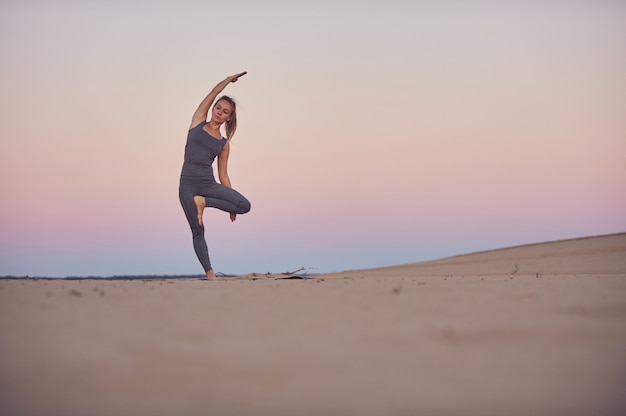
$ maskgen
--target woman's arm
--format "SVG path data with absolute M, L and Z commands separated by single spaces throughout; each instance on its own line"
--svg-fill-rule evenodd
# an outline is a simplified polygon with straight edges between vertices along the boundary
M 218 156 L 218 175 L 220 183 L 225 186 L 232 188 L 232 187 L 228 173 L 227 166 L 230 149 L 230 142 L 227 141 L 223 148 Z M 230 217 L 231 221 L 236 221 L 236 213 L 230 213 Z
M 218 175 L 220 183 L 225 186 L 232 188 L 230 180 L 228 173 L 228 161 L 230 149 L 230 143 L 228 140 L 220 152 L 218 156 Z
M 190 129 L 196 126 L 202 122 L 207 120 L 208 112 L 217 95 L 221 93 L 229 83 L 237 81 L 239 77 L 244 75 L 248 72 L 246 71 L 239 73 L 228 77 L 216 85 L 206 97 L 202 101 L 193 115 L 192 120 L 190 125 Z

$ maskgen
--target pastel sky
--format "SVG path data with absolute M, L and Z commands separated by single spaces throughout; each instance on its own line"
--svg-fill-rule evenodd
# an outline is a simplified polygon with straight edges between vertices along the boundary
M 252 200 L 252 211 L 231 224 L 225 212 L 206 211 L 207 239 L 215 271 L 224 273 L 279 272 L 305 267 L 313 273 L 400 264 L 513 245 L 626 231 L 626 2 L 607 0 L 553 1 L 138 1 L 4 0 L 0 4 L 0 275 L 61 276 L 101 276 L 143 274 L 202 274 L 193 250 L 190 232 L 178 200 L 178 183 L 188 125 L 197 104 L 219 80 L 245 69 L 249 74 L 225 90 L 239 101 L 239 127 L 232 146 L 229 170 L 233 186 Z

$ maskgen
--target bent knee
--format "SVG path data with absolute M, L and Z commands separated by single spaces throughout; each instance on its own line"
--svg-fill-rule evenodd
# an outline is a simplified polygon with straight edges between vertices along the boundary
M 239 210 L 239 214 L 244 214 L 249 212 L 251 208 L 251 205 L 249 201 L 247 200 L 243 200 L 238 204 Z

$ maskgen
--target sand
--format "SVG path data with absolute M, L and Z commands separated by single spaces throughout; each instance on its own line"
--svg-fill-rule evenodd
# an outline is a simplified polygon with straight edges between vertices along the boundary
M 315 276 L 311 279 L 275 279 L 282 276 L 254 276 L 210 282 L 195 279 L 93 280 L 0 279 L 0 415 L 503 415 L 626 415 L 626 233 L 511 248 L 423 263 Z

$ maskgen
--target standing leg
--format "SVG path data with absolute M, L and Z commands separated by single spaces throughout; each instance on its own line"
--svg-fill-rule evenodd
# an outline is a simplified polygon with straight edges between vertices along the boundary
M 198 259 L 203 267 L 208 278 L 214 279 L 215 277 L 211 264 L 209 256 L 208 249 L 204 236 L 204 226 L 199 223 L 198 218 L 199 214 L 201 219 L 202 212 L 198 212 L 196 204 L 194 200 L 194 193 L 200 191 L 200 187 L 195 184 L 193 180 L 181 180 L 179 190 L 179 198 L 192 232 L 193 242 L 193 246 Z

